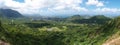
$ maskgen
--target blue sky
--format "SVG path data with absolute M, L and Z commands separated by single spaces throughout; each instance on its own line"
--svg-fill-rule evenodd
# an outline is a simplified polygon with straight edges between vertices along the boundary
M 14 0 L 21 3 L 24 3 L 24 0 Z
M 20 13 L 26 15 L 24 14 L 31 15 L 37 15 L 50 16 L 65 15 L 74 15 L 78 14 L 83 15 L 104 15 L 111 16 L 111 15 L 113 16 L 120 15 L 120 8 L 119 4 L 120 0 L 0 0 L 0 6 L 1 4 L 0 8 L 9 8 L 17 11 L 20 12 Z

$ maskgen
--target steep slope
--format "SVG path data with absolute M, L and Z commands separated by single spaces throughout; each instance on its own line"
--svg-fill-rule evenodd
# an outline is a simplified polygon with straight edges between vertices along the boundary
M 101 26 L 102 32 L 106 33 L 110 32 L 109 33 L 116 31 L 119 31 L 116 29 L 120 29 L 120 17 L 116 18 L 111 21 L 110 21 L 107 23 L 102 27 Z
M 108 38 L 105 42 L 105 43 L 102 44 L 105 45 L 120 45 L 119 41 L 120 43 L 120 30 L 119 32 L 120 28 L 120 17 L 119 17 L 117 18 L 116 18 L 113 20 L 107 23 L 105 27 L 104 25 L 101 29 L 103 30 L 101 32 L 105 33 L 105 36 L 108 36 Z
M 102 44 L 105 45 L 120 45 L 119 41 L 120 43 L 120 35 L 119 38 L 117 34 L 117 37 L 113 36 L 104 43 Z
M 14 18 L 23 17 L 22 14 L 21 14 L 18 12 L 14 10 L 10 9 L 0 9 L 0 14 L 1 12 L 0 16 L 6 17 L 9 18 Z
M 0 23 L 0 45 L 10 45 L 10 44 L 4 41 L 2 41 L 2 36 L 3 36 L 5 32 L 1 24 L 1 20 Z

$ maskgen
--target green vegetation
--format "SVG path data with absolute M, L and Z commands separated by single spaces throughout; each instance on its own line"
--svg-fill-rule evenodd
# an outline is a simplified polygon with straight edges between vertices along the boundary
M 112 18 L 106 17 L 103 15 L 99 15 L 88 18 L 85 18 L 81 16 L 76 15 L 74 16 L 73 16 L 69 18 L 68 19 L 69 22 L 78 23 L 80 23 L 85 24 L 83 23 L 92 24 L 97 24 L 95 23 L 99 24 L 103 24 L 107 22 L 106 21 L 112 20 L 110 19 Z
M 104 43 L 109 37 L 110 36 L 114 34 L 118 31 L 119 31 L 120 27 L 120 17 L 113 19 L 103 16 L 100 16 L 100 15 L 87 18 L 85 18 L 77 15 L 69 18 L 59 18 L 58 20 L 55 18 L 47 20 L 49 19 L 45 19 L 31 20 L 29 19 L 31 18 L 9 18 L 9 19 L 5 17 L 0 17 L 1 21 L 0 22 L 0 40 L 7 42 L 8 42 L 12 45 L 102 45 L 102 43 Z

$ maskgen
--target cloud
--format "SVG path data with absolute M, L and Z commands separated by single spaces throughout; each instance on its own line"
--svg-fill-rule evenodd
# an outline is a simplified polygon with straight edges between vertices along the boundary
M 4 7 L 3 6 L 4 0 L 0 0 L 0 8 Z
M 20 8 L 26 5 L 23 4 L 25 3 L 20 3 L 12 0 L 4 0 L 4 6 L 11 8 Z
M 113 15 L 120 15 L 119 11 L 120 13 L 120 8 L 111 8 L 106 7 L 102 8 L 96 8 L 95 10 L 91 11 L 92 13 L 100 15 L 112 16 Z
M 98 0 L 88 0 L 88 2 L 86 2 L 86 5 L 94 5 L 98 7 L 104 6 L 104 3 Z
M 81 5 L 83 1 L 81 0 L 24 0 L 24 3 L 22 3 L 12 0 L 0 0 L 0 4 L 2 5 L 3 5 L 2 8 L 8 7 L 12 9 L 16 10 L 24 14 L 25 13 L 27 13 L 32 12 L 30 14 L 34 13 L 32 14 L 37 13 L 38 13 L 42 10 L 50 10 L 48 9 L 53 10 L 58 10 L 56 11 L 63 10 L 72 10 L 81 11 L 85 11 L 88 9 L 81 7 L 80 8 L 80 3 Z M 3 7 L 4 5 L 6 7 Z M 2 3 L 2 4 L 1 4 L 1 3 Z
M 99 12 L 97 11 L 102 12 L 112 12 L 113 13 L 120 12 L 120 9 L 118 8 L 98 8 L 94 10 L 96 11 Z
M 20 3 L 22 2 L 18 2 L 14 0 L 0 0 L 0 8 L 8 8 L 19 11 L 20 13 L 25 14 L 41 14 L 39 15 L 45 14 L 49 14 L 47 15 L 52 14 L 56 14 L 54 15 L 59 14 L 64 14 L 62 13 L 67 14 L 80 14 L 80 13 L 84 14 L 82 13 L 87 14 L 92 14 L 92 13 L 97 14 L 101 14 L 105 13 L 103 14 L 110 13 L 108 14 L 115 13 L 119 13 L 120 11 L 120 9 L 116 8 L 106 8 L 103 6 L 105 6 L 104 2 L 97 0 L 89 0 L 84 3 L 87 5 L 93 5 L 98 6 L 94 9 L 91 9 L 86 7 L 82 7 L 84 4 L 83 0 L 24 0 L 24 2 Z M 101 7 L 102 5 L 103 7 Z

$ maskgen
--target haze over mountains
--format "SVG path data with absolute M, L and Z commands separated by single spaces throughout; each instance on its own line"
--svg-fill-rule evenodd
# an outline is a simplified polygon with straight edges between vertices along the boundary
M 0 12 L 1 16 L 9 18 L 16 18 L 23 17 L 23 15 L 16 11 L 11 9 L 0 9 Z
M 45 16 L 38 14 L 34 14 L 30 15 L 26 14 L 22 14 L 15 10 L 9 9 L 0 9 L 0 14 L 2 14 L 2 16 L 12 18 L 25 17 L 30 17 L 38 19 L 36 18 L 40 19 L 42 18 L 46 18 L 50 17 L 48 18 L 53 17 L 63 18 L 67 18 L 73 16 L 75 15 L 60 15 L 60 14 L 53 16 L 49 16 L 51 15 L 47 16 L 48 15 Z M 80 16 L 88 18 L 96 15 L 83 15 L 75 14 L 79 16 L 78 17 Z M 116 17 L 116 15 L 114 16 L 115 15 L 111 16 L 106 16 L 108 17 Z M 107 15 L 103 15 L 105 16 Z M 77 17 L 77 16 L 76 15 L 76 17 Z

